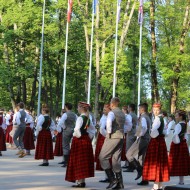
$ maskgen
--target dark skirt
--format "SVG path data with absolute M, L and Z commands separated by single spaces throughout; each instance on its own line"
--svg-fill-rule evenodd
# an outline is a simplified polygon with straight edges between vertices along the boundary
M 83 179 L 91 177 L 94 177 L 94 159 L 92 146 L 91 141 L 88 135 L 83 135 L 79 138 L 73 137 L 71 148 L 70 155 L 66 172 L 65 180 L 67 181 L 74 182 L 77 180 Z
M 37 140 L 37 142 L 35 155 L 35 159 L 45 159 L 47 160 L 54 159 L 53 152 L 53 143 L 51 133 L 50 131 L 44 129 L 43 128 L 41 132 L 40 130 Z
M 10 135 L 9 133 L 12 131 L 13 127 L 13 125 L 9 125 L 8 127 L 7 125 L 6 134 L 6 142 L 12 144 L 13 144 L 13 139 Z
M 56 137 L 56 140 L 54 152 L 54 156 L 63 156 L 62 140 L 62 132 L 60 133 L 58 133 Z
M 5 138 L 4 129 L 3 131 L 2 127 L 0 127 L 0 151 L 6 151 L 6 145 Z
M 178 144 L 174 144 L 172 141 L 169 156 L 169 160 L 170 176 L 186 176 L 190 175 L 190 160 L 188 148 L 187 144 L 185 139 Z
M 34 137 L 33 130 L 28 126 L 27 125 L 23 139 L 24 147 L 26 150 L 31 150 L 35 149 L 34 141 Z
M 121 161 L 126 161 L 127 160 L 126 155 L 126 136 L 125 136 L 122 150 L 121 155 Z
M 166 145 L 165 140 L 163 136 L 160 136 L 156 138 L 151 138 L 150 142 L 149 143 L 145 158 L 143 169 L 143 180 L 159 182 L 164 182 L 169 181 L 169 172 L 168 157 Z
M 96 145 L 95 154 L 96 169 L 97 170 L 102 171 L 103 170 L 100 164 L 99 155 L 101 151 L 105 138 L 102 134 L 101 136 L 101 132 L 100 134 L 99 132 Z

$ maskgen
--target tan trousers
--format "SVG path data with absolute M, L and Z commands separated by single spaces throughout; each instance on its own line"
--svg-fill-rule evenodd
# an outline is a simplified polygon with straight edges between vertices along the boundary
M 121 171 L 121 153 L 124 141 L 124 139 L 112 139 L 106 138 L 103 145 L 100 153 L 99 158 L 101 165 L 101 166 L 104 170 L 112 168 L 109 161 L 111 157 L 112 159 L 112 167 L 113 171 L 117 173 Z

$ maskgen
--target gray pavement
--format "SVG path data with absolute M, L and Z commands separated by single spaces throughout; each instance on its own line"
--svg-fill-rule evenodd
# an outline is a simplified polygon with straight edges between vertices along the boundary
M 31 156 L 27 156 L 23 158 L 19 158 L 15 155 L 17 150 L 8 149 L 6 152 L 2 152 L 3 156 L 0 159 L 0 190 L 57 190 L 70 189 L 68 190 L 76 189 L 71 187 L 73 184 L 64 180 L 65 176 L 66 169 L 62 167 L 57 163 L 61 161 L 61 157 L 55 157 L 55 159 L 50 161 L 50 167 L 42 167 L 38 166 L 41 162 L 41 160 L 34 160 L 34 151 L 30 152 L 33 154 Z M 136 172 L 132 173 L 123 173 L 124 183 L 126 190 L 151 190 L 153 183 L 150 183 L 149 186 L 141 187 L 136 185 L 137 181 L 133 180 L 136 176 Z M 87 187 L 84 189 L 90 190 L 94 190 L 105 189 L 107 184 L 103 184 L 98 182 L 99 180 L 104 178 L 104 172 L 95 171 L 95 177 L 87 179 L 86 180 Z M 178 183 L 178 177 L 172 177 L 170 182 L 164 183 L 164 185 L 173 185 Z M 190 185 L 190 177 L 185 177 L 185 183 Z

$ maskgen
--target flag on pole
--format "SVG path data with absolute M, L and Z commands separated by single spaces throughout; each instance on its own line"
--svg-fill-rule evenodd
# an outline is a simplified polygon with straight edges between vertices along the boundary
M 96 11 L 97 5 L 99 2 L 99 0 L 93 0 L 93 13 L 96 14 Z
M 67 21 L 70 22 L 71 20 L 72 8 L 72 4 L 73 4 L 72 0 L 68 0 L 68 6 L 67 17 Z
M 117 16 L 118 19 L 118 23 L 120 19 L 121 4 L 121 1 L 123 0 L 118 0 L 118 9 L 117 14 L 118 12 L 118 18 Z
M 143 22 L 143 0 L 140 0 L 140 3 L 138 17 L 138 22 L 141 26 Z

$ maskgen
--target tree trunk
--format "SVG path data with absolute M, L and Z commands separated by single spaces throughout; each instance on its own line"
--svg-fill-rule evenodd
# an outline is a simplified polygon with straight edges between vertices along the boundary
M 180 78 L 179 76 L 181 72 L 181 59 L 178 59 L 177 62 L 173 68 L 175 75 L 173 78 L 172 82 L 172 86 L 171 93 L 172 91 L 171 98 L 171 113 L 175 113 L 177 106 L 177 92 Z M 186 8 L 183 24 L 183 26 L 181 34 L 180 42 L 179 46 L 179 50 L 180 54 L 182 54 L 184 53 L 184 49 L 185 43 L 184 45 L 185 38 L 189 29 L 190 25 L 190 20 L 188 19 L 189 15 L 190 4 L 190 0 L 188 0 L 188 4 Z
M 156 45 L 155 28 L 155 16 L 154 18 L 155 12 L 155 0 L 151 0 L 150 7 L 150 21 L 151 33 L 152 49 L 152 57 L 150 66 L 151 74 L 152 86 L 151 90 L 152 98 L 152 104 L 159 101 L 159 97 L 158 84 L 157 77 L 156 60 L 156 56 L 157 58 L 156 52 L 157 54 Z

